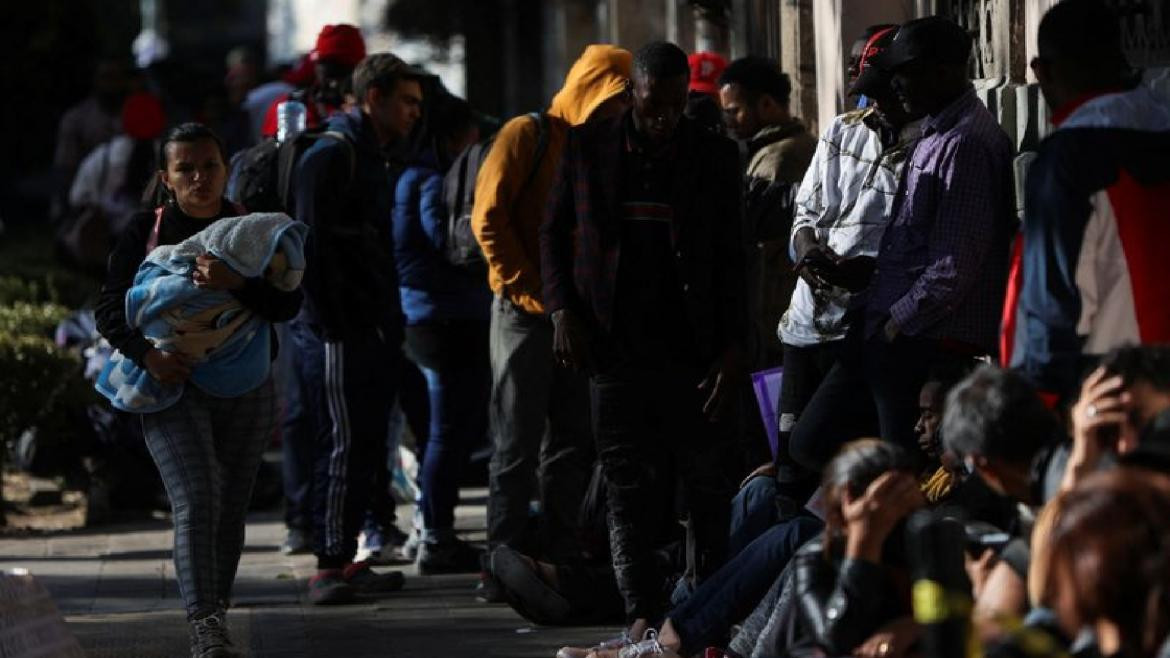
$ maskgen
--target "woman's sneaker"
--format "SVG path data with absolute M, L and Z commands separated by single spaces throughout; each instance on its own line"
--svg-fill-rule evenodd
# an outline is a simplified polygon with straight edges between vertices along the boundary
M 587 658 L 589 654 L 594 652 L 619 650 L 624 647 L 632 644 L 632 642 L 624 630 L 623 634 L 619 637 L 608 639 L 591 648 L 563 647 L 556 653 L 556 658 Z
M 190 621 L 191 647 L 191 658 L 239 658 L 245 655 L 241 652 L 236 650 L 232 644 L 226 622 L 226 615 L 224 611 L 219 611 Z

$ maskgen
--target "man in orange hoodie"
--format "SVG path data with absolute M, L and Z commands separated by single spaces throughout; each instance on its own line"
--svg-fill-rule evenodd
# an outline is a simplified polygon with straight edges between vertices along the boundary
M 488 507 L 488 540 L 492 546 L 503 544 L 556 561 L 570 560 L 580 552 L 575 531 L 577 512 L 589 478 L 592 461 L 587 380 L 581 375 L 555 366 L 552 349 L 553 328 L 542 304 L 539 229 L 569 128 L 596 119 L 619 115 L 628 105 L 632 54 L 609 45 L 590 45 L 573 65 L 560 92 L 554 98 L 542 122 L 523 115 L 506 123 L 500 131 L 477 177 L 472 226 L 489 268 L 489 283 L 495 294 L 491 320 L 491 361 L 493 381 L 491 413 L 495 450 L 490 467 L 490 489 Z M 543 513 L 538 546 L 525 546 L 533 481 L 538 481 Z

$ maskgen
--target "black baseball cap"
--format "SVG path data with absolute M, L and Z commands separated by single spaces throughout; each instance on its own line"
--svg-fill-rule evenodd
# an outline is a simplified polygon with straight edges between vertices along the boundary
M 886 49 L 873 58 L 871 63 L 888 72 L 892 72 L 913 61 L 926 60 L 946 64 L 965 65 L 970 57 L 972 42 L 971 37 L 965 29 L 949 19 L 938 15 L 909 21 L 901 26 Z
M 888 48 L 898 30 L 897 25 L 880 30 L 868 38 L 865 44 L 858 64 L 859 70 L 858 76 L 849 89 L 849 95 L 857 95 L 861 94 L 872 96 L 879 94 L 888 87 L 890 80 L 889 72 L 873 64 L 875 58 Z

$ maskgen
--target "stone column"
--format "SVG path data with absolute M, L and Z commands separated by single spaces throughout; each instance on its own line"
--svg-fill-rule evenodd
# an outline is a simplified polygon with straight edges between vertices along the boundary
M 606 0 L 609 5 L 609 40 L 615 44 L 634 51 L 650 41 L 665 39 L 667 34 L 665 10 L 662 0 Z
M 794 115 L 802 118 L 817 135 L 817 92 L 818 84 L 816 62 L 816 42 L 813 18 L 813 0 L 781 0 L 780 13 L 780 65 L 782 70 L 789 75 L 793 88 L 791 100 L 791 110 Z

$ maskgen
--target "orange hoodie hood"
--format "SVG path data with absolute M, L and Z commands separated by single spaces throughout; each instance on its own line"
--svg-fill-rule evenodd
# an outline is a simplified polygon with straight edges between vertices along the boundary
M 578 125 L 584 123 L 599 105 L 625 89 L 631 73 L 632 55 L 628 50 L 609 45 L 589 45 L 570 69 L 564 85 L 551 102 L 548 113 L 565 121 L 570 125 Z

